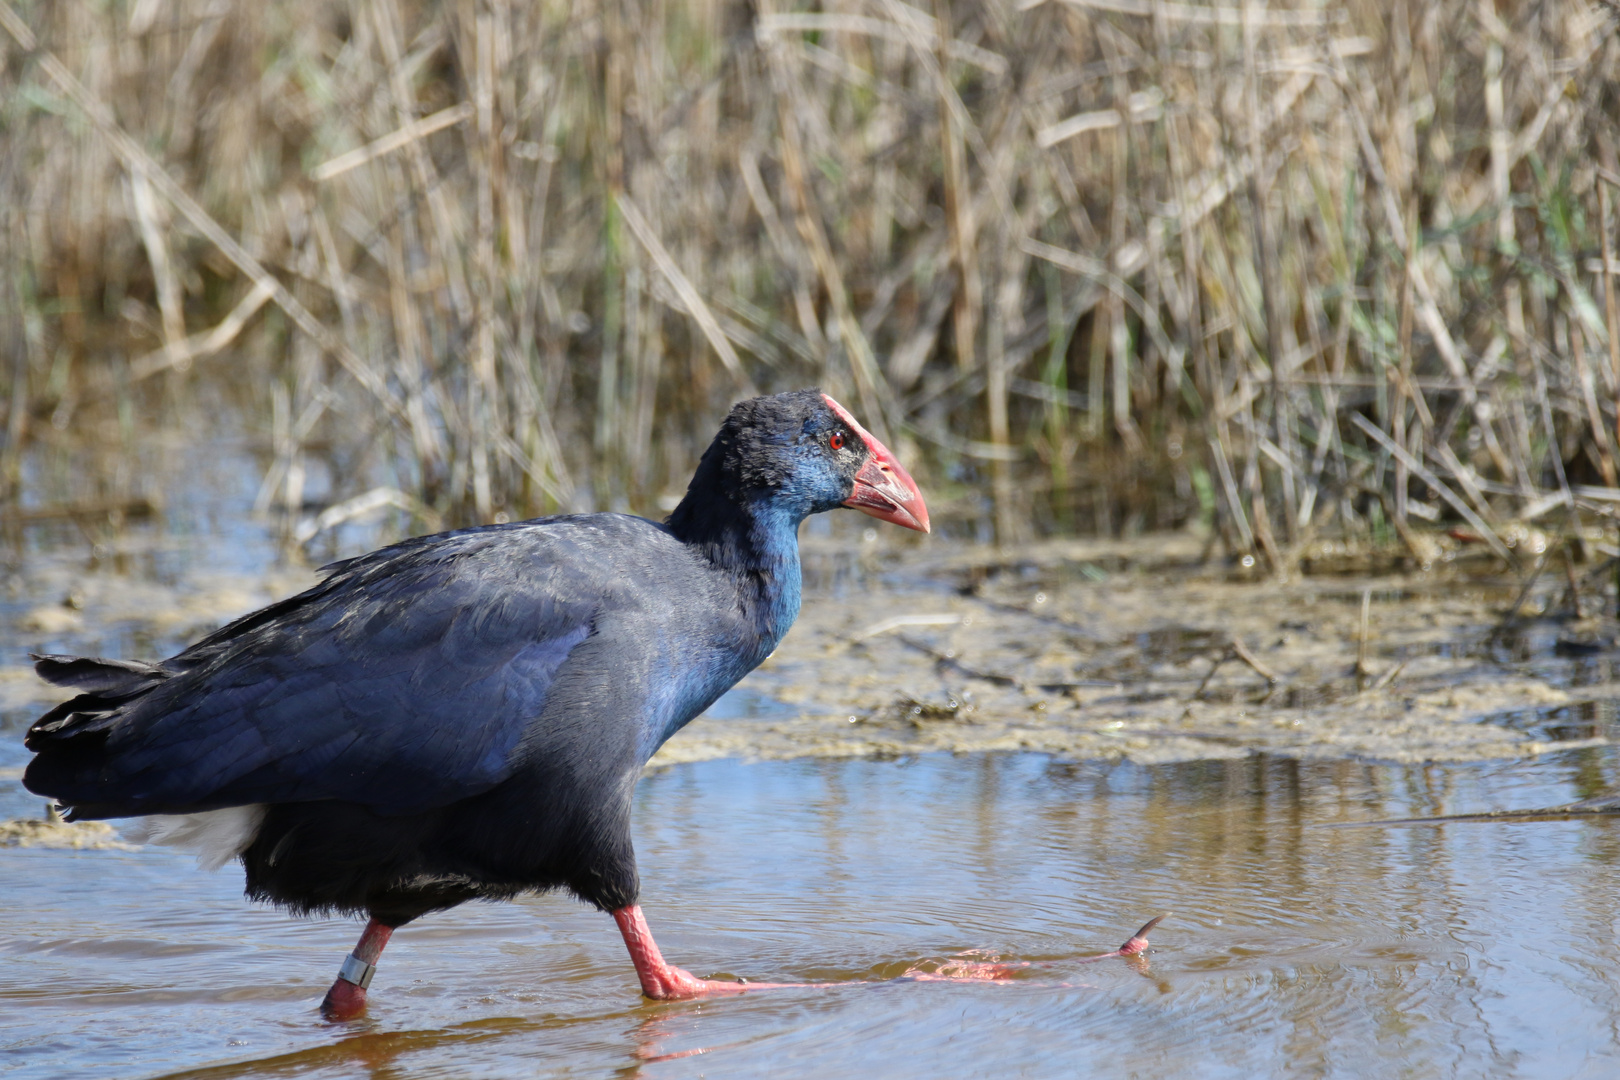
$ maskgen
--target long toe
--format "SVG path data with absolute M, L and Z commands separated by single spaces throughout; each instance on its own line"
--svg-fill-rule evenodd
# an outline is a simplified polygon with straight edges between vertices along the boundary
M 696 977 L 683 969 L 668 964 L 660 974 L 658 984 L 651 988 L 644 986 L 644 994 L 656 1000 L 680 1000 L 716 994 L 733 994 L 758 990 L 792 988 L 801 986 L 822 984 L 788 984 L 704 979 Z

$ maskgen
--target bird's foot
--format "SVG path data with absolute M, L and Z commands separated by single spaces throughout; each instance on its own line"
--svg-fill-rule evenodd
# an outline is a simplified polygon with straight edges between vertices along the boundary
M 644 995 L 655 1000 L 681 1000 L 718 993 L 737 993 L 757 989 L 777 988 L 782 984 L 759 983 L 706 979 L 699 978 L 678 967 L 666 964 L 659 969 L 640 972 Z
M 334 982 L 322 1002 L 320 1008 L 322 1016 L 326 1021 L 344 1021 L 353 1019 L 366 1012 L 367 990 L 340 978 Z
M 645 996 L 655 1000 L 680 1000 L 720 993 L 731 994 L 763 989 L 777 989 L 816 984 L 788 984 L 702 979 L 666 962 L 653 939 L 639 906 L 630 905 L 611 912 L 619 926 L 636 969 Z

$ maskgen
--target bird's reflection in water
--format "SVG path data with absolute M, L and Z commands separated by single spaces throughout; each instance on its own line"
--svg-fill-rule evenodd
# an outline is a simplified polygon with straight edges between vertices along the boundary
M 685 1023 L 679 1022 L 676 1017 L 661 1009 L 657 1014 L 648 1016 L 639 1023 L 633 1034 L 634 1046 L 632 1051 L 633 1063 L 628 1069 L 620 1072 L 633 1075 L 639 1072 L 641 1064 L 653 1064 L 708 1054 L 720 1046 L 699 1046 L 680 1049 L 666 1049 L 672 1041 L 690 1039 L 695 1032 L 695 1015 L 689 1014 L 681 1018 Z
M 360 1069 L 372 1080 L 394 1080 L 407 1074 L 405 1058 L 428 1051 L 449 1050 L 537 1033 L 555 1024 L 526 1018 L 487 1018 L 444 1029 L 428 1029 L 384 1031 L 373 1021 L 357 1021 L 337 1030 L 334 1042 L 286 1053 L 161 1074 L 151 1080 L 227 1080 L 332 1074 L 354 1077 Z

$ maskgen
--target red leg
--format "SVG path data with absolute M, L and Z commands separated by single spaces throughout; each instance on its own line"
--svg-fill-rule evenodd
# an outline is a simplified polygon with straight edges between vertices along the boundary
M 338 977 L 322 1002 L 321 1010 L 327 1020 L 349 1020 L 365 1012 L 367 991 L 378 960 L 394 929 L 373 918 L 368 924 L 352 954 L 346 958 Z
M 611 912 L 620 929 L 646 996 L 658 1000 L 671 1000 L 695 997 L 710 993 L 734 993 L 760 989 L 783 988 L 813 984 L 784 984 L 722 981 L 700 979 L 664 960 L 639 906 L 634 904 Z

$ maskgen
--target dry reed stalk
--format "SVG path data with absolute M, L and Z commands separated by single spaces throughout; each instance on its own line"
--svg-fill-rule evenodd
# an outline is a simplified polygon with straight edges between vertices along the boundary
M 187 365 L 193 361 L 214 355 L 225 349 L 235 340 L 247 323 L 271 297 L 273 291 L 263 283 L 255 283 L 245 296 L 221 321 L 208 331 L 183 338 L 131 362 L 130 379 L 139 380 L 162 371 Z M 165 336 L 170 332 L 166 325 Z
M 1616 177 L 1611 161 L 1605 170 L 1609 175 L 1600 175 L 1597 186 L 1599 198 L 1599 237 L 1602 262 L 1602 283 L 1604 299 L 1604 314 L 1608 345 L 1609 369 L 1612 376 L 1616 419 L 1615 436 L 1620 443 L 1620 315 L 1617 311 L 1613 252 L 1612 248 L 1611 199 L 1610 188 L 1620 182 Z
M 322 164 L 311 171 L 311 179 L 320 182 L 332 179 L 386 154 L 391 153 L 438 131 L 473 117 L 476 109 L 468 103 L 463 102 L 412 122 L 359 148 L 345 153 Z
M 1598 464 L 1607 487 L 1620 487 L 1620 473 L 1616 472 L 1615 452 L 1608 426 L 1603 419 L 1596 395 L 1595 381 L 1586 357 L 1585 338 L 1577 325 L 1571 323 L 1570 351 L 1576 366 L 1576 375 L 1593 445 L 1598 453 Z
M 1399 366 L 1396 370 L 1398 390 L 1392 411 L 1391 435 L 1396 443 L 1410 450 L 1407 434 L 1408 399 L 1415 399 L 1421 405 L 1422 399 L 1412 386 L 1412 357 L 1413 287 L 1411 269 L 1416 259 L 1417 222 L 1414 208 L 1407 213 L 1408 243 L 1404 253 L 1401 288 L 1399 294 L 1399 311 L 1396 347 Z M 1393 483 L 1393 523 L 1411 547 L 1407 523 L 1408 471 L 1404 463 L 1397 459 Z
M 165 346 L 170 358 L 167 366 L 183 367 L 190 362 L 185 347 L 186 336 L 180 288 L 166 241 L 166 223 L 149 184 L 141 172 L 135 171 L 130 174 L 131 193 L 143 244 L 152 268 L 161 316 Z
M 943 172 L 943 207 L 949 235 L 952 262 L 957 275 L 957 288 L 953 306 L 953 350 L 959 372 L 975 368 L 975 350 L 983 292 L 974 240 L 975 234 L 971 197 L 965 190 L 965 165 L 962 132 L 951 108 L 951 92 L 942 76 L 939 80 L 938 104 Z M 935 0 L 935 14 L 942 67 L 948 67 L 949 5 L 943 0 Z
M 1288 398 L 1285 383 L 1280 304 L 1275 277 L 1278 256 L 1273 238 L 1269 198 L 1271 178 L 1264 146 L 1260 136 L 1261 112 L 1259 90 L 1257 14 L 1253 0 L 1244 0 L 1242 7 L 1243 79 L 1247 118 L 1245 137 L 1252 167 L 1248 176 L 1250 212 L 1265 331 L 1265 361 L 1271 373 L 1271 427 L 1277 442 L 1286 445 L 1289 440 Z M 1297 512 L 1291 483 L 1285 483 L 1286 521 L 1291 532 Z M 1262 537 L 1269 535 L 1269 526 Z

